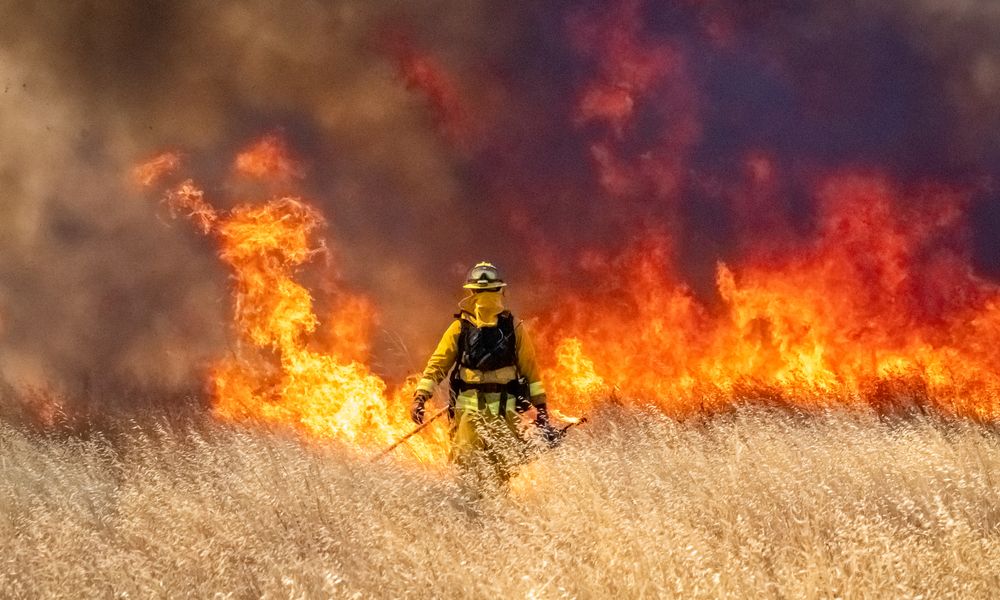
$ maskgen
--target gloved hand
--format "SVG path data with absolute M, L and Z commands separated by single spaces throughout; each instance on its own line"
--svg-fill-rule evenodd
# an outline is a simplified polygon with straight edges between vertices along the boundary
M 534 425 L 541 433 L 543 438 L 547 445 L 553 447 L 558 443 L 561 432 L 555 428 L 550 424 L 546 404 L 536 402 L 535 406 L 536 410 L 536 416 L 534 421 Z
M 535 402 L 536 414 L 534 421 L 534 425 L 540 429 L 550 427 L 547 406 L 543 403 L 539 403 Z
M 430 398 L 430 394 L 424 391 L 417 391 L 414 395 L 411 407 L 410 415 L 413 422 L 419 425 L 423 423 L 425 411 L 425 404 Z

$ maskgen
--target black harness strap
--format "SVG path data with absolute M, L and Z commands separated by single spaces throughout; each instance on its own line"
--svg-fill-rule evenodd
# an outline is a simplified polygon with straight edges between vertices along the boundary
M 492 370 L 509 366 L 517 367 L 515 344 L 515 335 L 516 325 L 511 314 L 505 311 L 499 315 L 496 330 L 501 336 L 494 347 L 479 348 L 479 352 L 475 353 L 482 369 L 478 369 L 476 365 L 465 364 L 464 358 L 469 350 L 469 338 L 480 331 L 459 313 L 454 316 L 461 321 L 462 329 L 459 338 L 456 362 L 451 372 L 450 417 L 454 418 L 454 409 L 457 396 L 468 389 L 477 391 L 478 407 L 480 412 L 486 410 L 485 394 L 496 393 L 500 395 L 498 416 L 505 417 L 509 399 L 512 395 L 515 400 L 521 396 L 523 387 L 519 374 L 508 383 L 480 383 L 466 382 L 461 378 L 460 369 L 464 367 L 480 370 Z M 477 334 L 476 339 L 481 339 Z
M 522 385 L 520 380 L 516 379 L 506 383 L 478 383 L 466 382 L 456 375 L 450 379 L 452 388 L 451 401 L 452 411 L 458 394 L 468 390 L 476 390 L 479 403 L 478 407 L 480 411 L 485 410 L 485 394 L 500 393 L 500 399 L 498 413 L 501 416 L 505 415 L 510 396 L 518 397 L 521 392 Z

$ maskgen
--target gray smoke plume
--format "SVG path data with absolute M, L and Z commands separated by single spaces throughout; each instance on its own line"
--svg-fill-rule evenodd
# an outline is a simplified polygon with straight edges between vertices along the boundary
M 210 242 L 176 222 L 128 180 L 133 165 L 165 148 L 183 151 L 188 172 L 206 185 L 210 200 L 223 204 L 254 200 L 228 176 L 234 152 L 271 130 L 281 130 L 306 168 L 303 193 L 324 210 L 342 278 L 376 298 L 385 332 L 376 366 L 394 375 L 415 368 L 448 320 L 464 266 L 481 259 L 496 259 L 518 283 L 523 306 L 536 306 L 550 291 L 532 286 L 540 264 L 572 263 L 575 248 L 617 245 L 638 221 L 675 220 L 654 202 L 633 205 L 610 200 L 598 181 L 589 146 L 608 132 L 577 122 L 575 107 L 582 90 L 595 75 L 594 57 L 572 46 L 566 23 L 615 13 L 613 3 L 526 2 L 508 6 L 479 0 L 408 3 L 362 0 L 327 2 L 20 2 L 0 1 L 0 370 L 7 380 L 74 386 L 87 379 L 129 377 L 174 388 L 190 387 L 208 360 L 227 350 L 229 305 L 225 273 Z M 685 52 L 701 106 L 701 138 L 678 170 L 700 175 L 680 184 L 682 237 L 692 274 L 737 247 L 728 208 L 701 201 L 703 174 L 724 176 L 732 158 L 762 146 L 786 163 L 788 173 L 861 163 L 884 166 L 902 177 L 932 177 L 980 186 L 977 260 L 985 271 L 998 272 L 1000 215 L 990 183 L 1000 172 L 1000 6 L 992 0 L 928 0 L 746 3 L 638 2 L 644 44 L 668 43 Z M 399 46 L 434 57 L 460 105 L 444 111 L 430 92 L 401 74 Z M 640 104 L 631 136 L 617 148 L 623 158 L 640 159 L 663 124 Z M 733 32 L 730 44 L 713 44 L 707 23 L 723 23 Z M 794 203 L 808 205 L 791 180 L 785 190 Z M 657 103 L 655 88 L 642 102 Z M 461 111 L 462 123 L 444 123 Z

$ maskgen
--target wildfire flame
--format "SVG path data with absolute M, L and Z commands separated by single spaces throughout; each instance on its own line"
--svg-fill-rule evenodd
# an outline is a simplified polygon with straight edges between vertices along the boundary
M 231 355 L 219 361 L 211 370 L 209 385 L 216 415 L 224 419 L 251 420 L 293 425 L 313 436 L 343 440 L 363 448 L 381 449 L 411 430 L 407 409 L 412 388 L 404 385 L 390 395 L 386 383 L 364 364 L 376 315 L 370 300 L 340 288 L 335 308 L 325 326 L 317 316 L 311 293 L 294 279 L 299 269 L 327 250 L 317 236 L 325 224 L 323 217 L 299 196 L 276 197 L 260 204 L 240 204 L 225 212 L 206 202 L 204 191 L 189 179 L 166 193 L 164 200 L 173 215 L 187 217 L 200 233 L 213 236 L 220 246 L 219 257 L 232 271 L 235 329 L 240 343 Z M 417 458 L 424 460 L 438 459 L 445 432 L 440 424 L 408 446 Z M 246 154 L 237 158 L 237 171 L 244 170 Z M 268 153 L 285 145 L 267 143 Z M 269 157 L 277 164 L 285 164 L 285 157 Z
M 144 187 L 148 187 L 158 183 L 163 177 L 177 170 L 181 164 L 181 158 L 179 154 L 172 152 L 163 152 L 135 167 L 132 172 L 132 178 L 135 183 Z
M 939 243 L 956 235 L 966 201 L 963 191 L 936 187 L 904 189 L 881 175 L 832 176 L 818 191 L 821 209 L 818 235 L 792 244 L 795 252 L 759 252 L 737 265 L 718 264 L 716 278 L 719 306 L 700 301 L 675 272 L 670 234 L 656 229 L 647 230 L 617 256 L 597 251 L 583 253 L 573 274 L 592 282 L 586 292 L 570 294 L 531 319 L 547 368 L 545 378 L 554 406 L 579 415 L 604 398 L 655 403 L 674 416 L 723 408 L 735 401 L 769 400 L 805 406 L 876 405 L 909 397 L 914 404 L 981 419 L 1000 417 L 999 347 L 990 343 L 1000 333 L 1000 288 L 973 275 L 967 253 L 959 246 Z M 373 451 L 387 446 L 413 428 L 406 413 L 412 385 L 391 389 L 366 363 L 377 312 L 373 301 L 336 284 L 334 309 L 321 323 L 311 293 L 295 279 L 300 269 L 327 251 L 321 236 L 325 223 L 322 215 L 302 198 L 288 195 L 220 211 L 190 179 L 167 192 L 164 199 L 172 214 L 188 218 L 199 232 L 217 240 L 221 260 L 231 269 L 238 347 L 213 367 L 209 383 L 216 413 L 220 418 L 290 424 L 318 438 L 342 440 Z M 438 424 L 408 446 L 421 461 L 440 460 L 447 432 Z M 755 181 L 771 177 L 767 159 L 755 156 L 750 164 Z M 570 423 L 578 419 L 553 409 L 554 415 Z M 140 167 L 137 172 L 156 171 L 156 165 Z
M 932 189 L 905 192 L 881 176 L 835 176 L 819 189 L 822 211 L 819 236 L 782 257 L 765 255 L 738 267 L 718 264 L 716 284 L 722 307 L 706 307 L 673 273 L 669 236 L 652 231 L 620 256 L 591 255 L 579 265 L 594 287 L 535 319 L 545 347 L 553 348 L 547 380 L 561 405 L 581 410 L 616 386 L 624 396 L 655 403 L 674 414 L 721 408 L 739 396 L 807 406 L 834 404 L 876 405 L 908 399 L 915 405 L 934 405 L 946 412 L 983 419 L 1000 417 L 1000 375 L 996 372 L 1000 350 L 988 341 L 998 339 L 1000 288 L 973 275 L 968 256 L 960 249 L 937 246 L 956 229 L 965 199 L 961 191 Z M 899 208 L 920 205 L 920 213 Z
M 240 175 L 256 179 L 273 180 L 280 182 L 303 177 L 304 173 L 302 167 L 291 158 L 287 145 L 283 138 L 276 134 L 270 134 L 257 141 L 237 155 L 234 166 L 234 171 Z

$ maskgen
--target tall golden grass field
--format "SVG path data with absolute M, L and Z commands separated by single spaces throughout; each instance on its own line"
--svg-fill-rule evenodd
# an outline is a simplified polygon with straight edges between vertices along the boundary
M 470 504 L 447 465 L 421 466 L 402 453 L 379 463 L 339 444 L 305 440 L 289 432 L 250 425 L 224 425 L 205 419 L 124 424 L 115 431 L 79 435 L 41 434 L 9 421 L 0 425 L 0 594 L 5 598 L 247 598 L 722 598 L 991 598 L 1000 593 L 1000 439 L 992 429 L 969 422 L 922 416 L 888 419 L 861 412 L 796 413 L 750 408 L 696 422 L 678 423 L 653 410 L 607 408 L 521 472 L 507 494 Z

